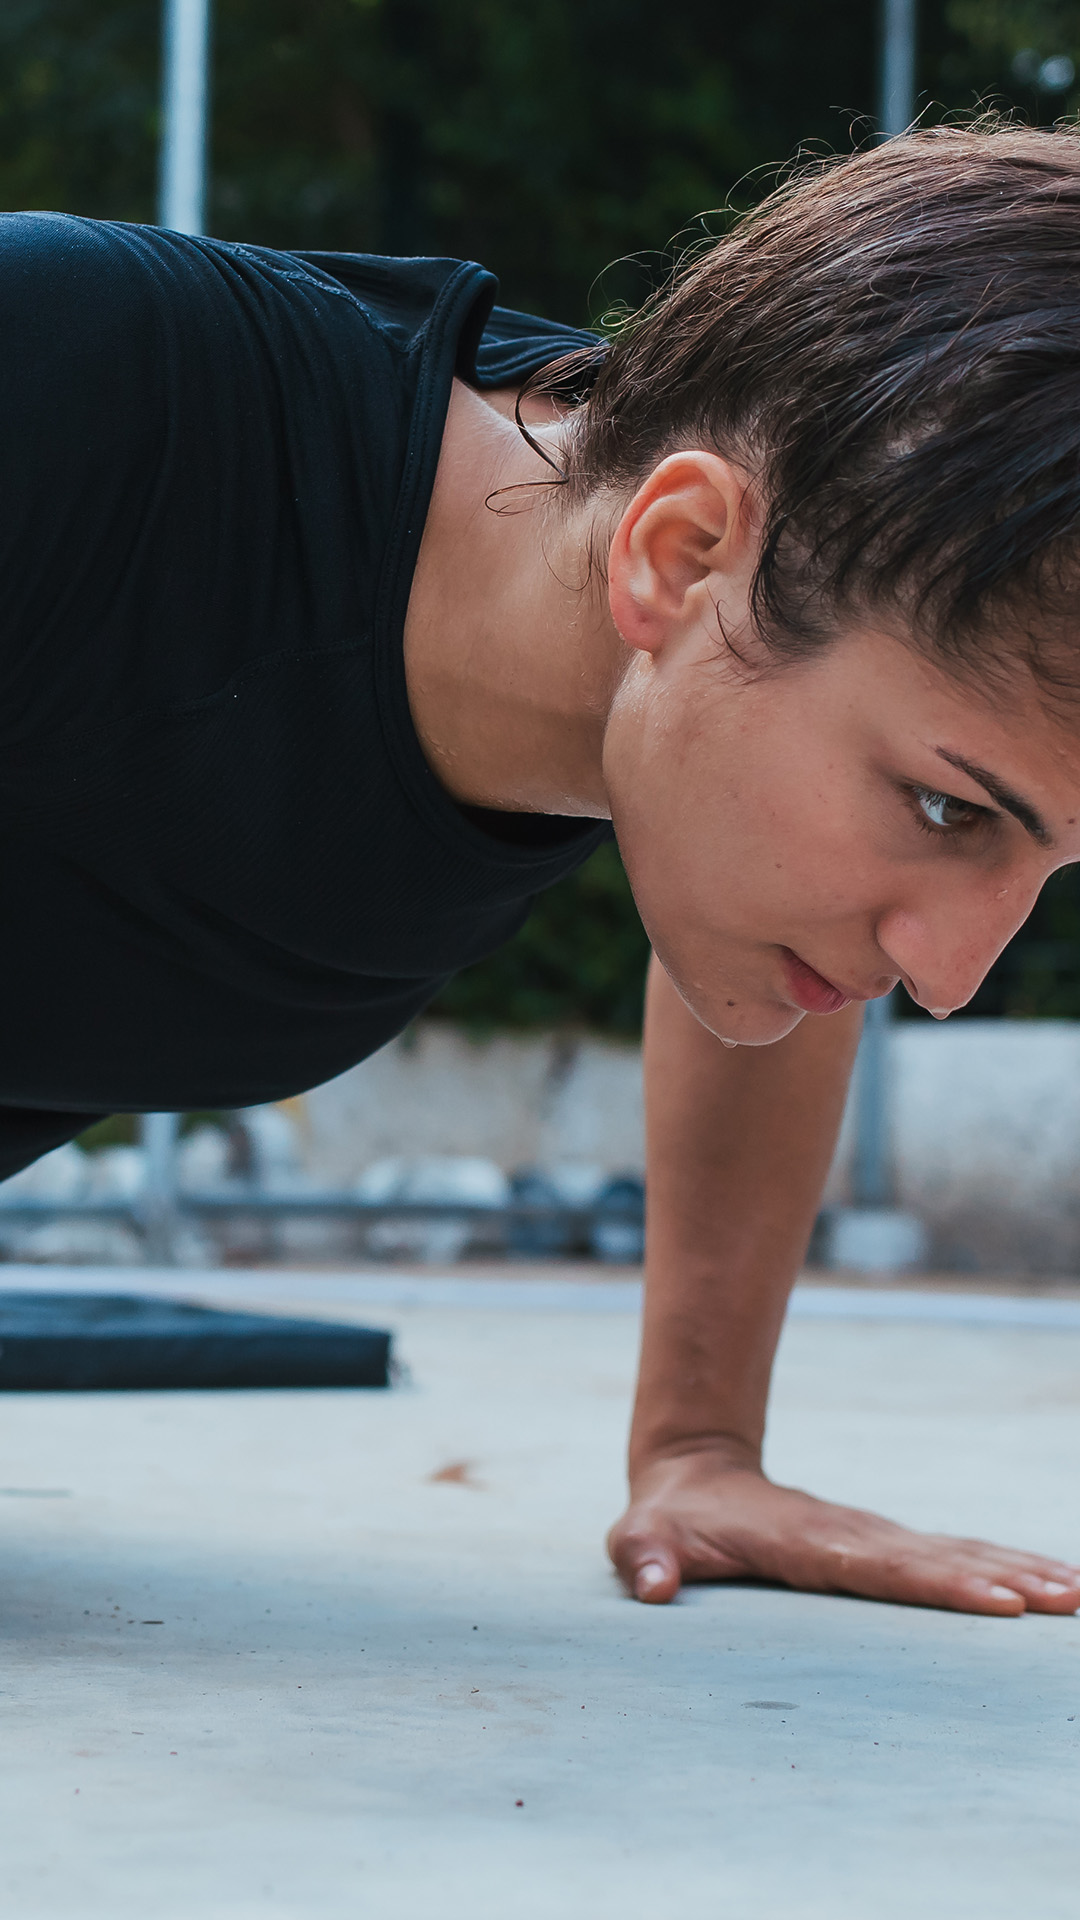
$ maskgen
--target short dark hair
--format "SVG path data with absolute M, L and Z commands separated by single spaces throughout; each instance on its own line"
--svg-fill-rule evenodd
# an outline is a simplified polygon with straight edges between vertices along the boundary
M 852 156 L 803 168 L 680 273 L 611 343 L 568 439 L 566 479 L 571 498 L 635 487 L 667 452 L 704 444 L 749 465 L 760 484 L 765 529 L 751 604 L 759 632 L 778 654 L 803 654 L 854 612 L 900 615 L 909 631 L 956 667 L 984 670 L 1022 655 L 1047 683 L 1080 687 L 1080 132 L 985 121 L 968 127 L 921 130 Z

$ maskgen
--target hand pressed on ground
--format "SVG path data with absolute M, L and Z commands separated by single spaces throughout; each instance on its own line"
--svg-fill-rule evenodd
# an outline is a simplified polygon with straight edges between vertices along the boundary
M 915 1532 L 868 1512 L 833 1504 L 771 1482 L 757 1469 L 704 1449 L 658 1459 L 636 1473 L 629 1508 L 609 1533 L 608 1550 L 625 1585 L 634 1598 L 655 1603 L 671 1601 L 684 1582 L 752 1578 L 776 1581 L 804 1591 L 853 1595 L 890 1602 L 996 1615 L 1019 1615 L 1026 1610 L 1069 1615 L 1080 1609 L 1080 1567 L 977 1540 Z

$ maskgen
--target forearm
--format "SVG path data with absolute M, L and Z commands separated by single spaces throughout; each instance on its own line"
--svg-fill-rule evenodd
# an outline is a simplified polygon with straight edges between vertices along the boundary
M 642 1601 L 672 1601 L 684 1580 L 766 1579 L 805 1589 L 1002 1615 L 1026 1609 L 1070 1614 L 1080 1608 L 1080 1568 L 984 1542 L 913 1533 L 883 1518 L 770 1482 L 759 1467 L 771 1365 L 788 1292 L 800 1264 L 831 1157 L 858 1032 L 858 1009 L 803 1022 L 787 1039 L 765 1048 L 725 1050 L 688 1013 L 659 969 L 653 967 L 646 1030 L 646 1095 L 649 1166 L 648 1270 L 641 1378 L 631 1442 L 631 1502 L 608 1536 L 609 1553 L 628 1591 Z
M 789 1292 L 805 1251 L 834 1147 L 860 1024 L 859 1008 L 822 1018 L 808 1017 L 784 1040 L 767 1047 L 725 1049 L 688 1011 L 655 961 L 648 990 L 645 1049 L 648 1191 L 647 1281 L 641 1368 L 631 1443 L 631 1474 L 656 1459 L 697 1446 L 730 1448 L 732 1460 L 759 1460 L 771 1366 Z

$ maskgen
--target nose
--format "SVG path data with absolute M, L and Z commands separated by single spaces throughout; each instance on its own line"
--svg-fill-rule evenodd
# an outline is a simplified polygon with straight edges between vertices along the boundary
M 971 999 L 996 959 L 1029 915 L 1039 892 L 1039 883 L 1002 885 L 999 879 L 993 886 L 968 889 L 957 880 L 942 892 L 941 897 L 914 907 L 894 908 L 878 920 L 877 932 L 878 945 L 921 1005 L 939 1014 L 959 1009 Z

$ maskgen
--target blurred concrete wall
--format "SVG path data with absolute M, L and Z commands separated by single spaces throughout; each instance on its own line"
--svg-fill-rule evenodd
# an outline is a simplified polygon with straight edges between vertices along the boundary
M 644 1156 L 640 1052 L 635 1046 L 555 1035 L 522 1038 L 503 1035 L 478 1043 L 444 1022 L 422 1022 L 367 1061 L 307 1096 L 302 1107 L 311 1170 L 333 1180 L 352 1180 L 370 1161 L 389 1155 L 451 1153 L 487 1156 L 507 1170 L 569 1159 L 593 1163 L 610 1171 L 641 1168 Z
M 899 1023 L 892 1031 L 892 1138 L 899 1200 L 925 1219 L 932 1231 L 936 1256 L 945 1267 L 1075 1273 L 1080 1267 L 1080 1023 L 958 1020 L 940 1025 Z M 846 1124 L 833 1174 L 833 1191 L 844 1191 L 850 1135 Z
M 1080 1022 L 957 1021 L 942 1026 L 901 1022 L 892 1032 L 894 1157 L 899 1200 L 922 1215 L 933 1233 L 935 1260 L 945 1266 L 985 1270 L 1076 1271 L 1080 1268 Z M 558 1036 L 500 1037 L 478 1044 L 442 1022 L 424 1023 L 362 1065 L 307 1096 L 302 1108 L 309 1164 L 322 1178 L 351 1181 L 368 1162 L 389 1154 L 462 1153 L 488 1156 L 506 1168 L 571 1159 L 590 1162 L 612 1171 L 643 1164 L 640 1056 L 634 1047 Z M 831 1199 L 845 1198 L 851 1131 L 846 1122 L 828 1193 Z

